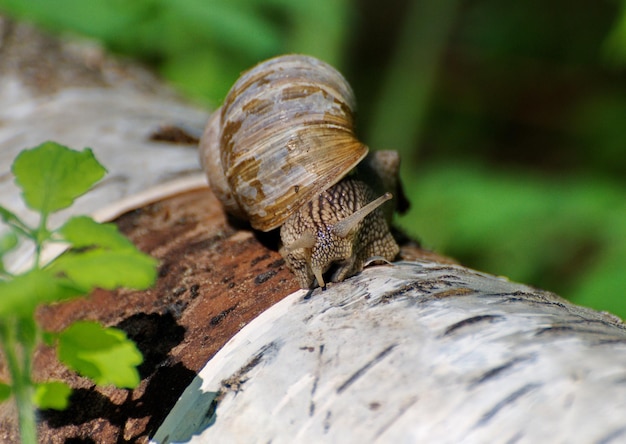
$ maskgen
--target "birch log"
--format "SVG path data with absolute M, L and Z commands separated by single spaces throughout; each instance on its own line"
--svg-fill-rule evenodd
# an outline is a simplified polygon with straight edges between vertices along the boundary
M 189 386 L 154 438 L 153 443 L 185 442 L 272 443 L 310 442 L 445 443 L 626 443 L 626 328 L 614 317 L 570 304 L 555 295 L 459 266 L 419 261 L 371 268 L 349 281 L 323 291 L 294 293 L 259 316 L 222 348 L 200 372 L 197 380 Z
M 76 148 L 91 146 L 110 173 L 98 190 L 85 196 L 73 210 L 111 217 L 144 250 L 161 260 L 158 286 L 146 292 L 97 292 L 90 298 L 43 309 L 39 315 L 48 329 L 61 328 L 76 319 L 94 319 L 123 328 L 137 341 L 147 361 L 141 366 L 142 384 L 134 390 L 99 389 L 56 364 L 47 349 L 37 352 L 37 378 L 67 379 L 77 392 L 67 413 L 41 413 L 41 442 L 147 442 L 149 435 L 153 442 L 468 442 L 487 443 L 510 442 L 616 443 L 626 441 L 626 329 L 617 317 L 572 305 L 555 295 L 462 267 L 409 245 L 403 245 L 404 262 L 368 268 L 362 274 L 323 291 L 293 291 L 296 286 L 277 253 L 275 241 L 230 224 L 206 189 L 147 205 L 134 198 L 140 192 L 150 203 L 157 199 L 151 188 L 182 177 L 175 190 L 201 187 L 202 181 L 188 175 L 199 172 L 196 151 L 173 142 L 189 139 L 202 128 L 208 114 L 181 102 L 143 70 L 114 61 L 99 52 L 52 40 L 27 26 L 0 20 L 0 191 L 3 205 L 19 210 L 18 196 L 8 167 L 19 150 L 52 139 Z M 16 442 L 14 412 L 0 405 L 0 442 Z M 106 212 L 101 208 L 121 199 L 121 204 Z
M 110 58 L 99 48 L 84 42 L 60 41 L 40 33 L 31 26 L 13 22 L 0 16 L 0 191 L 2 203 L 28 222 L 35 224 L 34 214 L 25 208 L 10 171 L 11 164 L 21 150 L 34 147 L 50 139 L 74 149 L 92 148 L 96 156 L 110 173 L 93 189 L 88 197 L 79 199 L 70 209 L 53 215 L 51 220 L 53 224 L 72 214 L 82 214 L 100 211 L 106 206 L 158 185 L 180 179 L 188 180 L 191 174 L 200 172 L 194 137 L 200 135 L 208 116 L 207 112 L 184 103 L 147 71 L 135 65 Z M 0 226 L 0 235 L 7 228 Z

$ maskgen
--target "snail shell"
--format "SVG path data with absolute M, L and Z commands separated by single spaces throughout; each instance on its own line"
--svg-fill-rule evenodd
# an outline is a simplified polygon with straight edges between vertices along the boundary
M 340 281 L 361 271 L 371 259 L 392 261 L 400 249 L 390 232 L 388 223 L 400 199 L 384 213 L 379 207 L 393 197 L 389 190 L 401 196 L 398 178 L 399 158 L 395 151 L 377 152 L 359 166 L 359 172 L 346 176 L 367 154 L 368 148 L 356 139 L 353 129 L 354 96 L 346 80 L 332 67 L 314 58 L 300 55 L 287 55 L 268 60 L 245 72 L 232 87 L 223 104 L 211 117 L 200 143 L 201 159 L 213 190 L 230 214 L 249 220 L 254 228 L 265 232 L 280 226 L 281 245 L 280 252 L 302 287 L 325 286 L 325 274 L 333 281 Z
M 269 231 L 282 225 L 293 212 L 339 181 L 366 156 L 369 149 L 355 138 L 353 111 L 355 107 L 355 100 L 350 86 L 340 73 L 329 65 L 317 59 L 301 55 L 288 55 L 270 59 L 254 67 L 239 78 L 228 94 L 221 108 L 214 113 L 201 140 L 201 158 L 213 190 L 231 214 L 249 220 L 253 227 L 262 231 Z

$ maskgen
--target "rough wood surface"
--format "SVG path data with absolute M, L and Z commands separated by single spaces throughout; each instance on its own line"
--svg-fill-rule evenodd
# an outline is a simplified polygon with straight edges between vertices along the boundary
M 37 363 L 38 377 L 43 378 L 53 375 L 69 381 L 77 390 L 72 397 L 72 406 L 65 412 L 44 412 L 40 430 L 45 442 L 61 443 L 70 438 L 93 438 L 98 442 L 145 442 L 148 435 L 153 433 L 183 390 L 208 359 L 244 325 L 274 303 L 297 288 L 278 253 L 268 250 L 248 231 L 239 231 L 229 225 L 211 193 L 206 189 L 181 194 L 127 213 L 115 221 L 122 231 L 144 251 L 159 259 L 159 277 L 156 287 L 147 291 L 97 291 L 88 298 L 44 308 L 40 312 L 40 319 L 46 328 L 57 331 L 76 319 L 91 319 L 122 328 L 137 342 L 145 358 L 140 368 L 142 384 L 132 391 L 109 388 L 94 388 L 87 380 L 75 376 L 58 365 L 50 350 L 42 350 Z
M 69 410 L 62 412 L 41 412 L 40 442 L 146 442 L 202 365 L 238 330 L 265 309 L 298 287 L 276 251 L 276 237 L 266 235 L 259 237 L 228 222 L 201 175 L 194 135 L 200 133 L 209 113 L 185 104 L 143 69 L 110 59 L 96 48 L 58 41 L 27 25 L 0 20 L 0 202 L 33 223 L 33 215 L 21 203 L 9 167 L 20 150 L 51 139 L 76 148 L 91 147 L 110 173 L 96 188 L 55 219 L 72 214 L 93 213 L 98 220 L 114 220 L 140 248 L 161 260 L 156 288 L 143 292 L 95 292 L 90 298 L 40 309 L 39 316 L 45 328 L 57 331 L 77 319 L 95 320 L 124 329 L 139 345 L 147 361 L 140 368 L 143 383 L 133 391 L 95 387 L 60 366 L 49 349 L 40 349 L 35 360 L 37 379 L 65 379 L 76 389 Z M 9 402 L 0 404 L 0 442 L 18 442 L 16 416 Z M 15 268 L 25 264 L 31 254 L 22 248 L 10 264 Z M 0 380 L 9 377 L 4 363 L 0 358 Z
M 194 190 L 159 199 L 149 192 L 143 205 L 134 194 L 200 170 L 192 140 L 208 115 L 184 104 L 141 69 L 112 61 L 96 50 L 60 43 L 29 28 L 0 19 L 0 194 L 2 204 L 17 210 L 18 195 L 8 168 L 18 150 L 51 139 L 79 148 L 90 145 L 111 173 L 95 193 L 87 194 L 72 211 L 113 216 L 120 227 L 140 248 L 161 260 L 156 288 L 143 292 L 96 292 L 87 299 L 40 309 L 39 316 L 46 328 L 58 329 L 77 319 L 93 319 L 124 329 L 139 345 L 147 361 L 140 367 L 141 386 L 132 391 L 96 387 L 58 365 L 50 350 L 40 349 L 36 357 L 36 377 L 66 379 L 76 390 L 66 412 L 41 412 L 40 435 L 44 443 L 148 442 L 186 387 L 191 384 L 153 440 L 162 443 L 189 436 L 196 442 L 469 442 L 623 442 L 626 438 L 626 331 L 623 324 L 612 316 L 577 307 L 552 294 L 456 266 L 409 243 L 403 247 L 404 257 L 415 261 L 375 267 L 324 292 L 295 292 L 297 285 L 276 251 L 276 238 L 255 233 L 226 219 L 209 191 L 194 179 L 174 188 Z M 17 442 L 15 415 L 10 403 L 0 404 L 0 442 Z M 6 378 L 6 369 L 1 364 L 0 378 Z M 108 206 L 122 198 L 117 210 Z
M 324 291 L 294 293 L 260 315 L 220 350 L 193 381 L 152 442 L 235 443 L 347 442 L 510 443 L 614 443 L 626 441 L 626 327 L 614 317 L 569 304 L 553 294 L 453 265 L 421 260 L 371 268 L 347 282 Z

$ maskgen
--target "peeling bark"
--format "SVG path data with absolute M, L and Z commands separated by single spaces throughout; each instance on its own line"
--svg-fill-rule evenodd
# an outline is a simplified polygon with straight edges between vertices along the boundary
M 293 293 L 256 318 L 218 352 L 199 373 L 155 436 L 153 443 L 185 441 L 198 442 L 435 442 L 439 443 L 548 442 L 587 443 L 623 442 L 626 437 L 626 327 L 615 317 L 570 304 L 556 295 L 459 266 L 418 260 L 371 268 L 354 278 L 323 291 Z
M 40 412 L 40 441 L 47 443 L 84 442 L 147 442 L 151 435 L 158 444 L 187 438 L 195 442 L 557 442 L 619 442 L 626 439 L 626 329 L 618 318 L 570 304 L 556 295 L 462 267 L 405 241 L 402 251 L 404 262 L 368 268 L 361 274 L 327 290 L 301 291 L 276 250 L 276 236 L 255 233 L 227 218 L 199 176 L 199 165 L 193 143 L 208 115 L 180 101 L 145 70 L 107 58 L 100 50 L 51 39 L 26 26 L 0 18 L 0 192 L 2 202 L 28 220 L 28 212 L 21 206 L 8 167 L 19 150 L 52 139 L 75 148 L 90 146 L 110 172 L 101 185 L 70 210 L 75 213 L 96 213 L 100 220 L 111 219 L 142 249 L 160 260 L 158 283 L 149 291 L 97 291 L 88 298 L 41 308 L 37 316 L 47 329 L 58 330 L 78 319 L 91 319 L 122 328 L 137 342 L 146 360 L 140 368 L 141 385 L 133 391 L 97 387 L 61 366 L 48 348 L 39 349 L 35 362 L 37 379 L 65 379 L 75 390 L 67 412 Z M 16 421 L 10 402 L 0 404 L 0 442 L 17 442 Z M 1 365 L 0 378 L 6 378 L 6 369 Z

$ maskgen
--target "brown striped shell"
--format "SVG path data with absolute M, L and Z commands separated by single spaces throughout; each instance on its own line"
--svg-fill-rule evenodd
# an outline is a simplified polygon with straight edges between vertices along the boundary
M 210 119 L 200 144 L 201 158 L 213 190 L 231 214 L 248 219 L 254 228 L 267 232 L 278 227 L 299 208 L 339 181 L 366 156 L 368 148 L 356 139 L 353 129 L 353 112 L 355 101 L 350 86 L 340 73 L 329 65 L 312 57 L 300 55 L 286 55 L 267 60 L 247 71 L 234 84 L 222 105 Z

